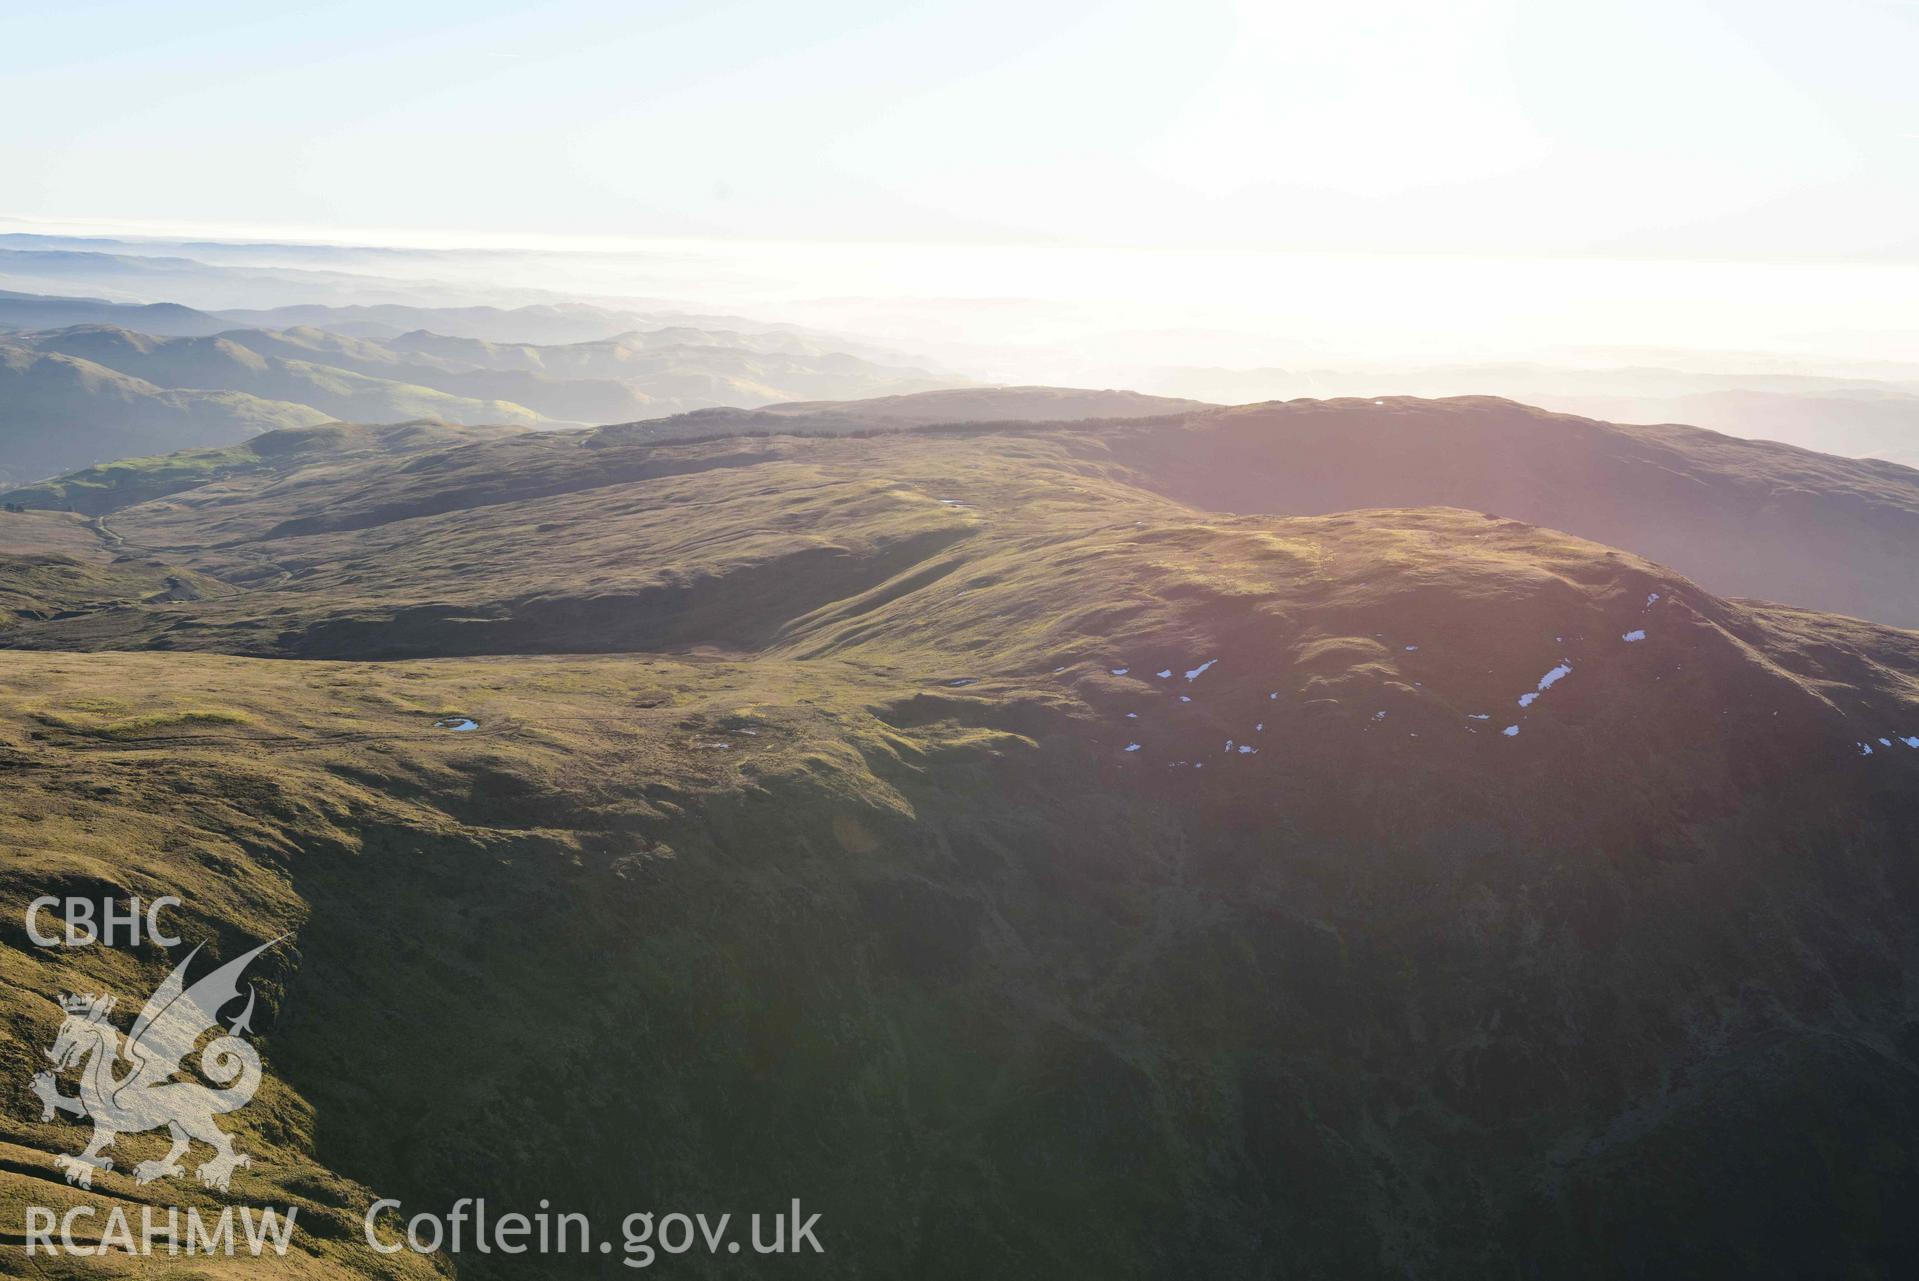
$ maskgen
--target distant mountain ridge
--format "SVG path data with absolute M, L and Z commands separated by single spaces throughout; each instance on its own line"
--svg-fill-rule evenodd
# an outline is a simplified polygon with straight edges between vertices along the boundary
M 187 445 L 233 443 L 265 431 L 326 422 L 328 415 L 311 407 L 231 391 L 164 388 L 77 357 L 37 351 L 0 341 L 0 477 L 16 484 L 86 462 L 157 453 Z
M 1551 410 L 1622 423 L 1683 424 L 1850 457 L 1872 457 L 1919 467 L 1919 362 L 1864 362 L 1824 373 L 1775 370 L 1762 354 L 1742 360 L 1723 358 L 1706 370 L 1631 363 L 1601 366 L 1494 363 L 1421 367 L 1169 368 L 1143 374 L 1145 384 L 1168 394 L 1191 395 L 1223 403 L 1400 395 L 1431 399 L 1490 394 Z
M 1103 437 L 1112 460 L 1154 491 L 1218 511 L 1311 515 L 1358 509 L 1442 504 L 1483 511 L 1563 530 L 1671 565 L 1719 594 L 1756 597 L 1919 629 L 1919 471 L 1890 462 L 1842 457 L 1685 426 L 1614 424 L 1484 396 L 1432 400 L 1394 397 L 1280 402 L 1201 411 L 1164 424 L 1115 424 Z
M 275 318 L 315 319 L 353 329 L 367 312 L 407 323 L 430 321 L 497 337 L 444 334 L 417 327 L 376 338 L 305 324 L 279 329 L 233 327 L 232 318 L 170 306 L 138 306 L 101 300 L 0 294 L 0 339 L 9 349 L 74 360 L 133 379 L 139 387 L 95 376 L 78 380 L 38 379 L 32 402 L 0 400 L 0 472 L 13 484 L 126 456 L 229 443 L 255 430 L 332 420 L 381 423 L 429 417 L 452 423 L 559 427 L 660 417 L 707 406 L 749 406 L 819 396 L 856 396 L 951 386 L 953 379 L 919 367 L 880 363 L 801 332 L 673 324 L 633 330 L 637 315 L 590 307 L 548 306 L 521 308 L 282 308 Z M 593 333 L 593 338 L 552 344 L 505 339 L 504 335 Z M 9 378 L 21 379 L 29 361 L 13 359 Z
M 38 351 L 75 356 L 167 388 L 234 390 L 272 400 L 306 405 L 335 420 L 382 423 L 434 416 L 450 422 L 540 425 L 546 416 L 504 399 L 470 398 L 393 377 L 376 377 L 347 368 L 257 351 L 244 331 L 204 337 L 159 338 L 103 326 L 86 326 L 47 334 L 23 336 L 20 341 Z M 406 373 L 406 367 L 394 365 L 393 374 Z M 277 343 L 259 342 L 271 350 Z
M 945 389 L 848 401 L 799 401 L 770 404 L 751 409 L 717 408 L 607 426 L 602 433 L 633 440 L 665 440 L 729 434 L 840 434 L 970 423 L 1067 423 L 1101 419 L 1121 420 L 1171 415 L 1217 408 L 1200 401 L 1147 395 L 1129 390 L 1065 388 L 1041 386 L 988 386 Z
M 119 326 L 161 336 L 204 336 L 231 326 L 219 316 L 171 303 L 136 304 L 88 298 L 51 296 L 0 290 L 0 329 L 35 330 L 98 324 Z

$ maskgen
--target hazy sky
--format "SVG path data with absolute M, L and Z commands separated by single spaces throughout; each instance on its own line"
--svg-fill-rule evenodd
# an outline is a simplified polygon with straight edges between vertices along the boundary
M 0 214 L 39 219 L 132 218 L 227 225 L 914 240 L 1805 258 L 1864 255 L 1919 259 L 1919 0 L 1433 0 L 875 3 L 864 0 L 571 0 L 539 5 L 481 0 L 336 3 L 64 0 L 0 8 Z

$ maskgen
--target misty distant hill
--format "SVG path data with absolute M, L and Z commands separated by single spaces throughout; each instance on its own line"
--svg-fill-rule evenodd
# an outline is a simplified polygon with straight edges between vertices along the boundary
M 51 296 L 0 290 L 0 330 L 39 330 L 81 325 L 110 325 L 162 336 L 194 336 L 212 334 L 231 326 L 224 318 L 172 303 L 134 304 L 87 298 Z
M 299 304 L 260 309 L 227 309 L 218 313 L 236 327 L 272 330 L 303 327 L 384 341 L 408 338 L 408 349 L 444 353 L 478 364 L 491 364 L 493 359 L 435 343 L 474 342 L 507 346 L 554 346 L 608 340 L 637 333 L 660 334 L 663 342 L 704 345 L 701 335 L 715 336 L 721 344 L 797 354 L 840 351 L 886 363 L 900 363 L 901 353 L 869 343 L 791 326 L 760 323 L 745 317 L 609 307 L 573 302 L 512 306 L 436 306 L 389 304 Z
M 1047 423 L 1151 417 L 1212 408 L 1201 401 L 1144 395 L 1133 391 L 1026 386 L 953 388 L 848 401 L 811 401 L 770 404 L 754 409 L 704 409 L 668 417 L 611 426 L 605 432 L 631 439 L 672 439 L 731 433 L 836 434 L 960 423 L 1022 422 Z
M 270 427 L 329 420 L 381 423 L 429 418 L 450 423 L 553 427 L 660 417 L 711 406 L 751 406 L 824 396 L 840 398 L 950 387 L 952 379 L 915 366 L 888 364 L 833 348 L 814 335 L 677 324 L 560 344 L 506 342 L 413 329 L 385 339 L 361 337 L 306 324 L 282 329 L 232 328 L 226 319 L 180 307 L 133 307 L 96 300 L 0 295 L 0 314 L 21 326 L 3 339 L 16 350 L 79 361 L 146 389 L 103 398 L 100 377 L 62 382 L 39 377 L 32 400 L 0 401 L 0 468 L 16 483 L 120 456 L 231 442 L 247 421 Z M 594 309 L 468 309 L 466 321 L 483 312 L 506 331 L 525 333 L 544 319 L 596 329 L 608 314 Z M 111 322 L 146 317 L 182 333 L 155 335 Z M 379 309 L 383 315 L 416 319 L 435 313 L 421 309 Z M 65 326 L 33 328 L 40 321 L 73 321 Z M 195 429 L 195 414 L 205 412 L 205 431 Z M 154 402 L 155 390 L 179 393 Z
M 419 330 L 455 337 L 505 343 L 558 344 L 602 339 L 645 323 L 645 316 L 583 304 L 551 304 L 508 308 L 495 306 L 433 307 L 392 304 L 297 304 L 258 309 L 227 309 L 221 313 L 234 325 L 256 329 L 317 328 L 365 338 L 384 339 Z
M 1550 407 L 1618 421 L 1689 424 L 1742 436 L 1782 442 L 1824 452 L 1879 459 L 1919 468 L 1919 391 L 1872 386 L 1837 388 L 1829 391 L 1736 389 L 1696 392 L 1670 397 L 1622 396 L 1559 396 L 1546 399 Z
M 1159 390 L 1225 403 L 1397 395 L 1431 398 L 1494 395 L 1554 410 L 1617 422 L 1684 424 L 1851 457 L 1877 458 L 1919 467 L 1919 363 L 1863 362 L 1823 374 L 1780 370 L 1774 357 L 1719 358 L 1706 370 L 1628 363 L 1597 367 L 1530 363 L 1253 369 L 1179 368 L 1150 371 L 1146 383 Z
M 0 477 L 16 483 L 86 464 L 171 451 L 185 447 L 236 442 L 267 430 L 325 422 L 330 416 L 310 406 L 263 398 L 237 391 L 166 388 L 75 356 L 34 350 L 0 341 Z
M 766 413 L 787 417 L 838 416 L 854 420 L 919 425 L 946 422 L 1043 421 L 1146 417 L 1209 407 L 1203 401 L 1146 395 L 1131 390 L 1066 388 L 1043 386 L 999 386 L 944 389 L 913 394 L 873 397 L 856 401 L 788 403 L 764 407 Z
M 382 378 L 315 361 L 262 353 L 244 342 L 247 335 L 163 338 L 105 326 L 88 326 L 19 339 L 39 351 L 75 356 L 167 388 L 235 390 L 267 399 L 307 405 L 333 420 L 387 422 L 433 417 L 449 422 L 539 425 L 545 416 L 505 400 L 468 398 L 396 378 Z M 407 371 L 394 365 L 395 374 Z

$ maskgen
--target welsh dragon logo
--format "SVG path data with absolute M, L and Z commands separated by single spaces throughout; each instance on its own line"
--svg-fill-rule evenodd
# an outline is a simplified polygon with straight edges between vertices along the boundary
M 282 939 L 274 939 L 232 960 L 187 986 L 187 969 L 201 949 L 197 945 L 151 996 L 125 1039 L 108 1021 L 115 997 L 66 995 L 61 1003 L 66 1016 L 48 1058 L 57 1066 L 34 1077 L 32 1088 L 43 1104 L 42 1121 L 51 1121 L 58 1110 L 94 1121 L 93 1140 L 77 1155 L 56 1155 L 55 1162 L 68 1181 L 90 1189 L 94 1173 L 111 1170 L 113 1161 L 101 1153 L 119 1137 L 167 1127 L 173 1146 L 162 1159 L 139 1162 L 132 1173 L 139 1184 L 185 1174 L 180 1162 L 195 1139 L 213 1148 L 215 1154 L 195 1171 L 203 1185 L 225 1191 L 235 1170 L 251 1163 L 213 1119 L 246 1106 L 263 1078 L 258 1052 L 240 1036 L 250 1029 L 255 996 L 249 988 L 245 1008 L 226 1030 L 219 1025 L 220 1012 L 240 997 L 239 979 L 248 964 Z M 209 1031 L 220 1033 L 200 1051 L 198 1067 L 218 1088 L 176 1078 L 186 1057 Z M 73 1097 L 59 1093 L 56 1073 L 79 1068 L 79 1093 Z

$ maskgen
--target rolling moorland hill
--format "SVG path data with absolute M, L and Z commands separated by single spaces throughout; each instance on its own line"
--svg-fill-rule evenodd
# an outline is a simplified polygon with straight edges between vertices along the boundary
M 585 432 L 493 435 L 467 448 L 410 461 L 404 466 L 263 473 L 249 486 L 215 488 L 111 517 L 132 539 L 160 547 L 271 542 L 257 551 L 272 561 L 282 538 L 361 529 L 476 502 L 495 507 L 674 470 L 711 471 L 716 457 L 786 457 L 811 448 L 794 437 L 852 435 L 843 457 L 885 456 L 895 432 L 951 406 L 1064 419 L 1001 428 L 1059 466 L 1217 512 L 1309 515 L 1374 507 L 1457 506 L 1555 527 L 1671 565 L 1715 592 L 1828 610 L 1901 626 L 1919 626 L 1919 473 L 1888 463 L 1837 458 L 1691 428 L 1607 424 L 1485 398 L 1310 401 L 1152 413 L 1169 402 L 1111 392 L 999 387 L 893 398 L 857 410 L 844 405 L 783 405 L 757 411 L 706 411 Z M 200 473 L 141 465 L 13 491 L 8 501 L 102 513 L 154 495 L 155 474 L 177 487 Z M 1116 403 L 1141 416 L 1078 421 L 1081 411 L 1110 412 Z M 924 429 L 947 434 L 987 434 L 995 428 L 952 424 Z M 548 553 L 540 539 L 514 533 L 532 559 Z M 278 652 L 277 643 L 255 635 L 252 652 Z M 199 644 L 191 628 L 176 643 Z M 130 616 L 114 626 L 146 626 Z
M 1141 384 L 1160 392 L 1232 404 L 1295 398 L 1377 397 L 1388 394 L 1432 398 L 1492 394 L 1544 408 L 1618 423 L 1684 423 L 1749 438 L 1776 441 L 1826 453 L 1919 466 L 1919 364 L 1869 361 L 1819 374 L 1778 370 L 1779 358 L 1759 353 L 1695 356 L 1707 369 L 1684 369 L 1638 363 L 1654 353 L 1597 351 L 1584 353 L 1578 365 L 1514 364 L 1267 369 L 1172 368 L 1140 372 Z
M 266 430 L 326 422 L 330 415 L 304 405 L 265 399 L 234 390 L 167 389 L 84 359 L 21 347 L 0 338 L 0 461 L 0 483 L 19 483 L 65 470 L 81 462 L 147 454 L 191 445 L 236 442 Z
M 1116 424 L 1102 439 L 1113 460 L 1157 492 L 1216 511 L 1312 514 L 1366 507 L 1455 505 L 1552 526 L 1674 566 L 1719 594 L 1759 597 L 1917 628 L 1919 620 L 1919 471 L 1878 460 L 1845 458 L 1678 425 L 1620 425 L 1548 412 L 1490 397 L 1460 397 L 1435 402 L 1406 398 L 1299 401 L 1200 411 L 1166 431 L 1160 423 Z
M 635 1207 L 819 1210 L 827 1254 L 780 1261 L 801 1277 L 1796 1275 L 1833 1269 L 1889 1276 L 1918 1248 L 1919 1031 L 1908 997 L 1919 977 L 1919 635 L 1839 617 L 1722 599 L 1660 564 L 1520 521 L 1442 506 L 1288 517 L 1225 515 L 1141 487 L 1144 422 L 635 443 L 618 431 L 441 436 L 436 426 L 277 432 L 228 458 L 164 459 L 90 482 L 131 499 L 101 519 L 45 510 L 0 515 L 12 623 L 0 655 L 0 806 L 4 1067 L 19 1096 L 0 1116 L 0 1205 L 75 1197 L 48 1165 L 78 1131 L 39 1121 L 24 1082 L 57 1021 L 56 992 L 152 986 L 170 963 L 158 951 L 46 954 L 17 939 L 21 905 L 39 892 L 183 894 L 185 931 L 225 955 L 291 928 L 258 987 L 270 1090 L 235 1121 L 256 1164 L 235 1177 L 235 1197 L 303 1206 L 300 1275 L 382 1275 L 354 1228 L 373 1196 L 575 1206 L 610 1222 Z M 464 1255 L 460 1276 L 599 1275 L 604 1261 Z M 218 1199 L 198 1187 L 139 1188 L 119 1172 L 161 1146 L 138 1138 L 97 1186 L 110 1198 Z M 734 1275 L 725 1259 L 672 1259 L 686 1275 Z M 66 561 L 95 576 L 76 590 L 46 567 Z
M 321 431 L 276 431 L 238 445 L 119 460 L 4 492 L 4 500 L 39 509 L 66 510 L 96 516 L 218 479 L 266 473 L 278 478 L 295 462 L 325 456 L 331 468 L 373 459 L 366 449 L 409 452 L 429 446 L 503 439 L 517 434 L 516 428 L 492 426 L 453 428 L 441 423 L 414 422 L 384 428 L 331 423 Z M 1010 387 L 963 389 L 859 401 L 776 404 L 757 410 L 705 410 L 600 430 L 593 438 L 603 446 L 623 437 L 627 443 L 738 434 L 845 434 L 936 422 L 943 416 L 926 408 L 929 402 L 974 413 L 1036 421 L 1071 421 L 1095 416 L 1123 417 L 1170 413 L 1197 403 L 1141 396 L 1130 392 Z
M 472 399 L 392 378 L 370 376 L 342 367 L 256 350 L 279 343 L 253 341 L 244 332 L 206 337 L 159 338 L 113 327 L 83 326 L 45 334 L 27 335 L 16 340 L 41 352 L 73 356 L 167 388 L 236 390 L 265 399 L 306 405 L 330 420 L 385 422 L 431 417 L 457 423 L 495 423 L 531 426 L 545 422 L 543 415 L 502 399 Z
M 159 456 L 123 459 L 6 492 L 6 501 L 30 508 L 95 516 L 154 498 L 243 476 L 287 474 L 307 464 L 336 469 L 377 462 L 410 453 L 520 434 L 520 429 L 457 426 L 436 422 L 416 422 L 377 426 L 340 423 L 265 432 L 231 446 L 177 452 Z

